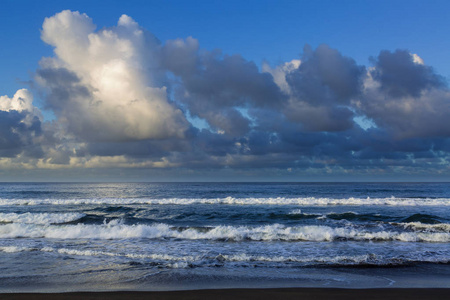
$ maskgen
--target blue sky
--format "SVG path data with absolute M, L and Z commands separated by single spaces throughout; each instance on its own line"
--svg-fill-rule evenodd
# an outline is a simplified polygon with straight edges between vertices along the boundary
M 358 0 L 350 1 L 214 1 L 61 1 L 50 0 L 45 1 L 2 0 L 0 12 L 0 35 L 4 46 L 0 48 L 1 65 L 0 76 L 0 89 L 2 93 L 10 95 L 23 85 L 16 80 L 29 80 L 29 73 L 34 72 L 41 57 L 51 55 L 52 49 L 40 40 L 40 31 L 44 18 L 66 9 L 79 11 L 88 14 L 100 28 L 114 25 L 119 17 L 124 14 L 131 16 L 142 26 L 153 32 L 161 41 L 191 36 L 199 40 L 203 48 L 211 50 L 217 48 L 228 54 L 238 53 L 258 64 L 265 60 L 272 64 L 277 64 L 298 57 L 305 43 L 315 46 L 325 43 L 351 57 L 361 64 L 368 64 L 369 56 L 375 56 L 382 50 L 407 49 L 418 54 L 440 74 L 450 77 L 450 61 L 447 56 L 450 42 L 450 19 L 448 15 L 450 5 L 449 1 L 362 1 Z
M 341 178 L 371 180 L 448 180 L 448 132 L 444 130 L 448 103 L 450 24 L 448 1 L 111 1 L 22 1 L 2 0 L 0 4 L 0 96 L 8 96 L 3 101 L 13 103 L 16 91 L 26 88 L 25 99 L 32 99 L 32 109 L 21 107 L 13 116 L 13 104 L 6 106 L 2 134 L 5 141 L 0 156 L 3 160 L 1 179 L 8 180 L 14 174 L 14 180 L 42 178 L 71 178 L 75 172 L 81 179 L 90 173 L 94 179 L 114 167 L 114 181 L 125 177 L 154 179 L 164 174 L 165 181 L 194 177 L 199 180 L 209 179 L 211 174 L 221 174 L 218 179 L 238 178 L 244 180 L 336 180 Z M 113 51 L 98 56 L 115 58 L 91 70 L 77 68 L 83 59 L 74 60 L 79 51 L 63 55 L 55 50 L 75 41 L 65 37 L 88 23 L 97 25 L 91 32 L 100 38 L 103 31 L 110 30 L 131 43 L 130 51 L 147 52 L 156 63 L 148 62 L 142 57 L 128 59 Z M 151 104 L 123 111 L 128 123 L 112 120 L 119 113 L 108 106 L 97 112 L 90 108 L 82 109 L 86 103 L 123 103 L 107 94 L 96 95 L 98 81 L 88 82 L 100 70 L 110 70 L 110 62 L 118 60 L 126 64 L 144 66 L 138 75 L 126 67 L 121 76 L 129 71 L 135 76 L 126 89 L 117 92 L 144 101 L 156 96 L 160 111 L 152 111 Z M 123 20 L 123 24 L 152 34 L 160 43 L 136 40 L 121 32 L 117 22 L 124 13 L 135 21 Z M 58 25 L 66 20 L 74 27 L 60 35 Z M 80 92 L 65 99 L 61 91 L 72 92 L 75 85 Z M 143 121 L 156 114 L 168 116 L 165 120 Z M 28 124 L 23 137 L 18 135 L 19 124 Z M 53 63 L 39 63 L 43 57 L 52 57 Z M 285 63 L 291 63 L 292 71 L 280 70 Z M 54 23 L 43 29 L 46 17 Z M 188 59 L 197 69 L 185 67 Z M 41 32 L 47 33 L 47 39 L 41 40 Z M 73 118 L 72 112 L 79 113 L 79 118 Z M 62 83 L 53 78 L 68 79 Z M 70 14 L 58 14 L 69 9 Z M 154 89 L 149 97 L 148 87 Z

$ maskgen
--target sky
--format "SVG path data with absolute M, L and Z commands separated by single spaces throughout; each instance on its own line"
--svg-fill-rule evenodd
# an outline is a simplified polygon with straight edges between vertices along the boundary
M 449 76 L 450 22 L 448 1 L 138 1 L 51 1 L 0 0 L 0 181 L 448 181 L 450 177 L 450 103 Z

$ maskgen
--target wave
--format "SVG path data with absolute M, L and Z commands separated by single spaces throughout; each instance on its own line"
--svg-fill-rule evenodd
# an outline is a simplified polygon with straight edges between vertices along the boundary
M 0 223 L 13 223 L 36 224 L 59 224 L 71 222 L 78 220 L 86 216 L 85 214 L 81 213 L 31 213 L 26 213 L 19 214 L 15 213 L 0 213 Z
M 414 258 L 403 258 L 378 256 L 374 254 L 356 255 L 328 256 L 310 257 L 288 256 L 275 256 L 255 255 L 251 255 L 243 253 L 245 254 L 231 255 L 219 255 L 216 259 L 220 261 L 241 262 L 270 262 L 293 263 L 299 263 L 307 265 L 354 265 L 401 265 L 411 263 L 427 262 L 432 263 L 450 263 L 450 257 L 440 257 L 418 256 Z
M 335 241 L 388 241 L 450 243 L 450 232 L 430 232 L 426 231 L 414 232 L 380 231 L 368 231 L 355 228 L 320 226 L 286 226 L 278 224 L 262 226 L 225 226 L 203 227 L 173 227 L 166 224 L 142 225 L 125 225 L 116 220 L 107 224 L 99 225 L 87 225 L 83 224 L 71 225 L 41 225 L 16 223 L 0 225 L 0 238 L 39 238 L 62 239 L 131 239 L 136 238 L 159 239 L 209 240 L 226 241 L 312 241 L 316 242 Z
M 450 224 L 446 223 L 432 224 L 426 224 L 419 222 L 410 222 L 408 223 L 390 223 L 393 225 L 400 226 L 406 229 L 410 229 L 415 231 L 430 232 L 439 232 L 450 233 Z
M 418 213 L 417 213 L 403 219 L 402 222 L 408 223 L 411 222 L 418 222 L 430 224 L 434 224 L 441 223 L 442 219 L 439 217 L 433 215 Z
M 25 247 L 9 246 L 0 247 L 0 251 L 9 253 L 24 252 L 38 251 L 45 252 L 53 252 L 63 254 L 78 256 L 97 256 L 126 257 L 136 259 L 149 259 L 156 260 L 179 261 L 191 261 L 198 260 L 201 256 L 175 256 L 164 254 L 146 254 L 124 253 L 117 253 L 101 251 L 93 250 L 84 250 L 61 248 L 44 247 L 42 248 Z
M 319 217 L 323 216 L 322 214 L 306 213 L 301 211 L 303 210 L 299 209 L 294 209 L 288 213 L 288 216 L 298 216 L 311 217 Z
M 277 256 L 259 255 L 244 253 L 229 255 L 224 254 L 214 255 L 191 255 L 179 256 L 166 254 L 150 253 L 143 254 L 133 253 L 120 253 L 92 250 L 84 250 L 46 247 L 40 248 L 31 248 L 11 246 L 0 247 L 0 252 L 12 253 L 38 251 L 43 252 L 56 253 L 73 256 L 81 256 L 100 257 L 104 256 L 135 259 L 156 262 L 170 262 L 165 266 L 175 268 L 182 268 L 196 266 L 217 266 L 217 263 L 258 263 L 289 264 L 294 263 L 304 265 L 358 266 L 363 265 L 374 265 L 378 266 L 389 265 L 402 265 L 414 263 L 434 263 L 445 264 L 450 263 L 450 257 L 439 255 L 434 257 L 415 253 L 414 258 L 402 257 L 386 257 L 382 255 L 376 255 L 371 253 L 362 255 L 321 256 L 308 257 L 302 256 Z
M 299 198 L 287 198 L 283 197 L 269 198 L 244 198 L 226 197 L 224 198 L 170 198 L 160 199 L 138 198 L 100 198 L 78 199 L 8 199 L 2 198 L 0 201 L 0 206 L 11 205 L 100 205 L 104 204 L 111 205 L 128 205 L 141 204 L 164 205 L 181 205 L 204 204 L 248 205 L 289 205 L 312 206 L 359 206 L 363 205 L 402 206 L 450 206 L 450 198 L 398 198 L 394 197 L 384 198 L 324 198 L 307 197 Z
M 340 213 L 334 212 L 330 212 L 323 214 L 317 214 L 305 213 L 298 209 L 290 211 L 286 216 L 291 219 L 309 219 L 314 218 L 318 220 L 324 220 L 326 219 L 339 221 L 343 220 L 353 222 L 368 222 L 385 223 L 393 225 L 410 224 L 422 224 L 423 228 L 435 229 L 439 229 L 448 233 L 450 224 L 444 223 L 446 219 L 434 215 L 422 214 L 414 214 L 407 217 L 403 217 L 383 215 L 376 213 L 371 213 L 361 214 L 353 211 L 341 212 Z M 419 225 L 415 226 L 409 228 L 419 228 Z M 434 226 L 427 226 L 428 223 Z

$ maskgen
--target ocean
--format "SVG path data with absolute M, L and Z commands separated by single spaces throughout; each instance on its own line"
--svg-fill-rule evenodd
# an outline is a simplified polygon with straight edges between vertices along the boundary
M 41 292 L 198 289 L 203 288 L 278 287 L 329 287 L 352 288 L 415 287 L 450 287 L 450 184 L 446 183 L 0 183 L 0 292 Z

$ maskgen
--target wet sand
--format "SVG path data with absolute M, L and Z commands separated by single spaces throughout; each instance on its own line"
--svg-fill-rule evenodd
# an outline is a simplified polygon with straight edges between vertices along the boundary
M 259 299 L 263 300 L 276 299 L 313 299 L 317 300 L 324 299 L 346 300 L 351 299 L 360 300 L 381 299 L 385 300 L 396 299 L 450 299 L 450 288 L 441 289 L 411 288 L 367 289 L 345 289 L 323 288 L 283 288 L 281 289 L 230 289 L 198 290 L 145 292 L 135 291 L 111 292 L 84 292 L 62 293 L 10 293 L 0 294 L 0 299 L 10 299 L 19 300 L 32 299 L 39 300 L 76 299 L 90 299 L 94 300 L 107 299 L 115 300 L 120 299 L 132 300 L 137 299 L 167 300 L 176 299 L 211 299 L 215 300 L 228 299 L 232 300 L 245 299 Z

